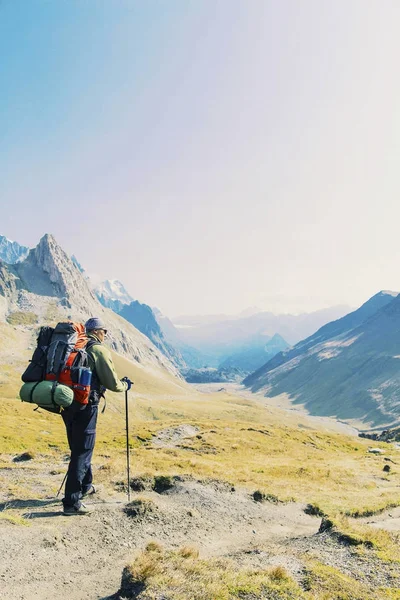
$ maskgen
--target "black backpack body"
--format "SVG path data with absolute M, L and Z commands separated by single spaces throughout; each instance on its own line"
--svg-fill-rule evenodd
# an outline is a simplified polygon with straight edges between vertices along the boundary
M 37 340 L 37 345 L 28 366 L 22 375 L 21 379 L 25 383 L 40 381 L 45 380 L 47 360 L 47 351 L 52 339 L 54 328 L 47 326 L 42 326 L 39 332 Z

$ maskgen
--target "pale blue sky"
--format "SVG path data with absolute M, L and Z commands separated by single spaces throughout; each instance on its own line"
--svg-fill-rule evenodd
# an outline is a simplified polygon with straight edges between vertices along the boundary
M 75 254 L 86 269 L 102 278 L 119 278 L 135 298 L 158 307 L 167 314 L 237 312 L 253 304 L 277 312 L 311 310 L 340 303 L 356 306 L 381 289 L 400 290 L 399 258 L 400 128 L 399 35 L 400 1 L 391 0 L 0 0 L 0 234 L 32 247 L 45 232 L 52 232 L 67 252 Z

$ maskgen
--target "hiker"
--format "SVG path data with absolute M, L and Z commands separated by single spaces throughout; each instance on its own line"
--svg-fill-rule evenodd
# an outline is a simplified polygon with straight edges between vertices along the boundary
M 95 444 L 97 416 L 99 403 L 106 389 L 116 392 L 128 391 L 131 387 L 132 383 L 129 378 L 118 379 L 110 352 L 103 344 L 107 333 L 104 323 L 100 318 L 92 317 L 85 324 L 86 332 L 89 340 L 86 347 L 90 367 L 92 371 L 92 376 L 89 403 L 85 405 L 74 402 L 61 413 L 65 424 L 71 454 L 65 488 L 65 495 L 63 499 L 64 515 L 81 515 L 89 513 L 91 509 L 84 505 L 81 500 L 85 497 L 94 494 L 96 490 L 92 482 L 92 472 L 91 461 Z

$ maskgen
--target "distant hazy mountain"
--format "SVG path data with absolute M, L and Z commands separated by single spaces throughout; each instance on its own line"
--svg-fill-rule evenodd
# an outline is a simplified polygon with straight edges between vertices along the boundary
M 13 264 L 17 263 L 26 258 L 29 252 L 29 248 L 21 245 L 16 242 L 10 240 L 4 236 L 0 234 L 0 259 L 9 264 Z
M 260 313 L 264 311 L 258 307 L 254 306 L 251 306 L 241 311 L 238 315 L 239 318 L 243 318 L 252 316 Z
M 276 355 L 277 353 L 287 349 L 289 345 L 279 334 L 275 334 L 272 338 L 267 338 L 259 345 L 255 345 L 249 348 L 245 348 L 229 356 L 220 363 L 220 369 L 235 368 L 239 369 L 243 372 L 251 373 L 258 369 Z
M 123 285 L 119 280 L 113 279 L 115 280 L 105 280 L 94 288 L 94 292 L 101 303 L 108 308 L 110 308 L 116 312 L 119 313 L 125 305 L 129 305 L 134 300 L 127 291 Z
M 187 368 L 187 365 L 179 350 L 175 348 L 173 342 L 165 336 L 151 307 L 133 299 L 119 280 L 106 280 L 94 288 L 94 291 L 101 304 L 109 308 L 121 316 L 133 325 L 147 337 L 177 368 L 182 369 Z
M 337 417 L 344 420 L 356 418 L 370 425 L 391 425 L 400 421 L 400 296 L 395 292 L 382 291 L 375 295 L 357 310 L 344 317 L 321 328 L 314 334 L 290 349 L 277 355 L 265 365 L 245 379 L 244 383 L 254 391 L 264 391 L 270 397 L 285 393 L 289 395 L 294 404 L 303 404 L 313 414 Z
M 150 306 L 142 304 L 137 301 L 133 301 L 129 304 L 124 304 L 119 313 L 122 317 L 132 324 L 152 341 L 155 346 L 165 355 L 179 368 L 186 368 L 186 364 L 180 352 L 175 348 L 165 339 L 164 335 Z
M 205 366 L 214 367 L 218 367 L 219 360 L 216 356 L 207 354 L 186 344 L 181 337 L 180 329 L 176 328 L 170 319 L 161 312 L 158 308 L 154 307 L 153 310 L 154 315 L 162 331 L 167 342 L 176 348 L 182 356 L 187 367 L 195 369 L 205 368 Z
M 236 320 L 240 316 L 231 316 L 227 315 L 220 313 L 222 314 L 196 315 L 183 315 L 171 318 L 171 320 L 177 329 L 184 328 L 199 327 L 232 320 Z
M 244 317 L 230 317 L 213 315 L 202 317 L 183 317 L 178 320 L 174 319 L 171 321 L 179 333 L 180 341 L 194 348 L 207 355 L 215 356 L 220 363 L 230 355 L 242 350 L 244 346 L 250 347 L 258 344 L 257 340 L 273 336 L 277 333 L 281 336 L 290 344 L 294 344 L 308 336 L 323 325 L 348 313 L 350 309 L 346 306 L 337 306 L 331 308 L 298 315 L 277 315 L 267 312 L 263 312 Z

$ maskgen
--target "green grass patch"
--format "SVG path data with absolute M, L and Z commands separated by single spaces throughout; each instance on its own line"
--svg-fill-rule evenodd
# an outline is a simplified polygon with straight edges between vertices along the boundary
M 387 596 L 385 590 L 381 589 L 372 590 L 370 586 L 366 586 L 355 579 L 344 574 L 333 567 L 325 565 L 318 562 L 309 565 L 303 584 L 305 588 L 309 593 L 311 598 L 318 600 L 381 600 L 385 598 L 393 598 L 396 596 Z
M 361 508 L 354 508 L 345 512 L 345 515 L 355 518 L 360 518 L 367 517 L 375 515 L 380 514 L 385 511 L 400 506 L 400 497 L 399 500 L 392 502 L 393 501 L 385 502 L 379 502 L 369 507 L 365 506 Z
M 3 522 L 9 523 L 10 525 L 21 526 L 30 526 L 31 524 L 29 520 L 17 514 L 6 509 L 0 512 L 0 521 Z
M 400 535 L 392 532 L 362 524 L 350 519 L 344 515 L 339 515 L 333 518 L 329 517 L 324 517 L 322 521 L 320 531 L 327 531 L 341 542 L 345 544 L 359 547 L 362 552 L 364 548 L 374 550 L 376 556 L 385 562 L 393 562 L 400 563 Z
M 6 319 L 9 324 L 13 326 L 17 326 L 22 325 L 27 326 L 36 324 L 38 321 L 38 317 L 35 313 L 27 311 L 28 312 L 17 311 L 9 314 Z

